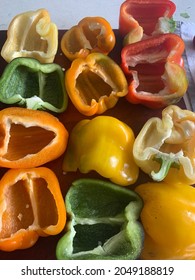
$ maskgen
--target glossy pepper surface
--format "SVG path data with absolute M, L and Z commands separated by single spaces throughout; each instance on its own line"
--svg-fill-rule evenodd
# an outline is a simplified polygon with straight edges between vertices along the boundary
M 135 259 L 139 257 L 142 248 L 143 240 L 143 232 L 141 224 L 138 221 L 141 209 L 142 209 L 142 201 L 138 195 L 133 191 L 128 190 L 114 184 L 104 181 L 92 179 L 81 179 L 74 182 L 68 191 L 65 201 L 70 220 L 67 224 L 67 231 L 64 236 L 60 239 L 57 245 L 56 252 L 58 259 Z
M 185 48 L 184 42 L 181 37 L 175 34 L 163 34 L 142 41 L 127 45 L 122 49 L 121 56 L 121 66 L 127 78 L 129 86 L 128 94 L 126 96 L 128 101 L 135 104 L 142 104 L 151 108 L 160 108 L 168 105 L 177 103 L 186 92 L 188 85 L 187 77 L 182 56 Z
M 1 223 L 0 232 L 0 250 L 7 251 L 11 251 L 19 249 L 25 249 L 34 245 L 39 237 L 40 236 L 56 235 L 62 231 L 66 222 L 66 211 L 58 180 L 54 173 L 50 169 L 43 167 L 27 169 L 11 169 L 4 174 L 0 181 L 0 225 Z
M 29 11 L 19 14 L 14 17 L 9 25 L 7 33 L 7 39 L 2 48 L 1 53 L 2 57 L 8 62 L 18 57 L 32 57 L 38 60 L 42 63 L 49 63 L 53 62 L 58 48 L 58 30 L 56 24 L 50 21 L 50 16 L 47 10 L 44 9 L 40 9 L 35 11 Z
M 145 234 L 144 245 L 141 255 L 141 259 L 151 260 L 153 259 L 160 260 L 158 259 L 187 260 L 195 260 L 195 234 L 194 236 L 195 228 L 195 188 L 186 184 L 180 183 L 174 184 L 162 182 L 158 183 L 148 183 L 137 186 L 134 190 L 142 197 L 144 205 L 140 216 L 142 224 L 143 225 Z
M 106 55 L 109 54 L 114 47 L 116 42 L 115 35 L 109 22 L 105 18 L 99 17 L 85 17 L 75 26 L 74 26 L 65 32 L 61 40 L 61 49 L 64 54 L 68 59 L 73 60 L 76 58 L 84 58 L 92 52 L 98 52 L 102 53 Z
M 16 58 L 9 63 L 6 67 L 0 79 L 0 101 L 7 104 L 14 104 L 32 109 L 36 109 L 49 110 L 58 113 L 64 112 L 67 107 L 68 101 L 68 96 L 65 89 L 64 80 L 64 73 L 62 69 L 59 65 L 54 63 L 42 64 L 37 60 L 32 58 Z
M 140 36 L 139 40 L 144 39 L 149 36 L 153 36 L 159 34 L 173 32 L 175 28 L 175 23 L 172 18 L 176 8 L 175 4 L 171 1 L 167 0 L 166 1 L 162 0 L 129 0 L 122 3 L 120 7 L 119 22 L 119 29 L 120 33 L 123 37 L 130 33 L 132 37 L 136 33 L 134 32 L 139 32 Z
M 183 110 L 175 105 L 171 105 L 162 110 L 162 119 L 155 117 L 150 118 L 145 124 L 137 136 L 134 143 L 133 152 L 134 158 L 138 166 L 145 172 L 151 176 L 154 180 L 159 181 L 165 180 L 169 182 L 177 181 L 189 184 L 195 184 L 195 145 L 194 141 L 195 131 L 195 113 L 188 110 Z
M 1 140 L 0 155 L 0 166 L 10 168 L 30 168 L 39 166 L 57 158 L 65 152 L 68 139 L 68 132 L 62 123 L 55 117 L 49 113 L 41 111 L 17 107 L 10 107 L 0 111 L 0 136 Z
M 125 96 L 128 91 L 128 86 L 127 81 L 123 72 L 117 63 L 106 55 L 98 53 L 93 53 L 88 55 L 85 59 L 78 58 L 73 61 L 70 68 L 66 71 L 65 76 L 65 84 L 67 92 L 72 102 L 79 112 L 87 116 L 91 116 L 95 114 L 101 114 L 106 111 L 106 110 L 115 106 L 119 98 Z
M 98 116 L 91 120 L 85 119 L 77 123 L 71 132 L 66 152 L 65 153 L 63 164 L 63 170 L 66 172 L 79 170 L 83 173 L 87 173 L 92 170 L 97 172 L 102 176 L 109 179 L 113 182 L 117 184 L 126 186 L 134 183 L 137 179 L 139 170 L 136 164 L 135 164 L 132 151 L 135 138 L 132 129 L 124 123 L 114 117 L 104 116 Z

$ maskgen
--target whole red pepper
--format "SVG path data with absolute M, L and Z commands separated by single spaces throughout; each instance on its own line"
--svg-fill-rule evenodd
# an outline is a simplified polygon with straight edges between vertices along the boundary
M 182 38 L 175 34 L 163 34 L 130 44 L 124 47 L 121 52 L 121 57 L 122 61 L 121 66 L 127 78 L 129 87 L 126 97 L 129 102 L 136 104 L 140 103 L 152 108 L 158 108 L 177 103 L 185 93 L 188 87 L 188 83 L 182 56 L 185 46 Z
M 158 33 L 168 33 L 163 31 L 159 30 L 159 20 L 165 18 L 168 22 L 170 18 L 171 19 L 176 9 L 175 5 L 172 1 L 166 0 L 128 0 L 123 2 L 120 8 L 119 21 L 119 30 L 121 35 L 124 36 L 128 33 L 138 28 L 138 26 L 143 27 L 143 33 L 148 36 L 152 35 L 153 32 Z

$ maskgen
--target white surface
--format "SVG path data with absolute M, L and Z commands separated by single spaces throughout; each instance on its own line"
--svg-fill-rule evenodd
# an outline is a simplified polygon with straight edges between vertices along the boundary
M 125 1 L 123 0 L 69 0 L 16 0 L 12 1 L 8 0 L 0 0 L 0 30 L 4 30 L 7 29 L 10 22 L 15 15 L 26 11 L 39 9 L 40 8 L 45 8 L 49 11 L 52 21 L 56 23 L 59 29 L 67 29 L 74 25 L 78 23 L 79 20 L 86 16 L 101 16 L 107 19 L 110 23 L 113 28 L 118 28 L 118 21 L 120 5 Z M 176 5 L 177 9 L 174 15 L 174 19 L 177 20 L 186 22 L 187 21 L 195 21 L 195 4 L 194 0 L 172 0 Z M 187 13 L 189 16 L 189 18 L 185 18 L 180 15 L 182 13 Z

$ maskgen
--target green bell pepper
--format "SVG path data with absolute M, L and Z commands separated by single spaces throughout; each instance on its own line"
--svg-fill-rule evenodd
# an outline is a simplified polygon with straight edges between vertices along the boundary
M 137 259 L 141 253 L 144 237 L 142 226 L 138 220 L 143 205 L 140 197 L 133 191 L 122 187 L 113 183 L 96 179 L 81 179 L 73 182 L 66 195 L 65 201 L 67 212 L 70 218 L 67 224 L 65 235 L 59 240 L 56 249 L 56 253 L 57 259 L 65 260 L 72 259 L 105 259 L 109 260 L 114 259 Z
M 19 106 L 25 107 L 36 110 L 36 109 L 49 110 L 54 112 L 59 113 L 63 112 L 67 108 L 68 98 L 65 88 L 64 81 L 64 73 L 60 65 L 54 63 L 42 64 L 37 60 L 33 58 L 26 58 L 28 57 L 21 58 L 21 57 L 13 60 L 7 65 L 0 79 L 0 102 L 7 104 L 15 104 Z

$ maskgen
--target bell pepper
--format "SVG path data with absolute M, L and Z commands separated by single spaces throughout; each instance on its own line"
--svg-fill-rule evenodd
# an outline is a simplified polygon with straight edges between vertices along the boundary
M 119 31 L 123 38 L 130 32 L 133 37 L 136 29 L 139 33 L 141 37 L 137 37 L 137 41 L 147 38 L 149 36 L 153 36 L 159 34 L 173 32 L 175 29 L 175 22 L 172 17 L 176 9 L 176 5 L 172 1 L 166 0 L 129 0 L 122 3 L 120 7 L 119 20 Z
M 188 85 L 187 77 L 182 56 L 185 47 L 183 39 L 175 34 L 163 34 L 142 41 L 127 45 L 121 50 L 121 60 L 122 58 L 121 66 L 127 78 L 129 85 L 129 89 L 126 97 L 128 101 L 134 104 L 139 104 L 139 103 L 151 108 L 157 108 L 166 107 L 167 105 L 177 103 L 183 96 L 186 92 Z
M 138 195 L 133 191 L 122 188 L 119 186 L 105 181 L 92 179 L 80 179 L 72 183 L 65 198 L 65 203 L 70 220 L 67 224 L 65 235 L 59 240 L 56 250 L 57 259 L 97 259 L 135 259 L 139 257 L 143 244 L 144 234 L 141 225 L 138 220 L 142 206 L 142 201 Z
M 58 48 L 58 30 L 56 24 L 50 21 L 50 16 L 47 10 L 43 9 L 39 9 L 35 11 L 29 11 L 16 15 L 12 20 L 9 25 L 7 33 L 7 38 L 5 42 L 1 51 L 1 56 L 8 62 L 18 57 L 32 57 L 38 60 L 42 63 L 49 63 L 53 62 Z
M 0 166 L 10 168 L 30 168 L 39 166 L 44 164 L 57 158 L 63 154 L 66 148 L 68 139 L 68 132 L 62 123 L 55 117 L 49 113 L 43 111 L 39 111 L 17 107 L 10 107 L 0 111 L 0 128 L 1 126 L 0 134 L 1 141 L 0 154 Z
M 188 184 L 195 184 L 195 145 L 194 141 L 195 131 L 195 113 L 188 110 L 183 110 L 175 105 L 171 105 L 162 110 L 162 119 L 155 117 L 150 118 L 144 125 L 135 139 L 133 150 L 134 159 L 137 164 L 143 171 L 151 176 L 153 180 L 158 181 L 164 180 L 168 182 L 174 182 L 179 181 Z
M 114 47 L 116 42 L 115 35 L 109 22 L 105 18 L 99 17 L 84 17 L 79 23 L 68 30 L 64 34 L 61 40 L 61 47 L 62 51 L 67 58 L 72 61 L 76 58 L 84 58 L 92 52 L 98 52 L 102 53 L 106 55 L 109 54 Z
M 124 123 L 114 117 L 106 116 L 98 116 L 90 120 L 85 119 L 78 122 L 71 131 L 67 148 L 64 156 L 63 169 L 66 172 L 75 171 L 79 169 L 81 173 L 87 173 L 92 170 L 97 172 L 103 177 L 108 178 L 114 183 L 125 186 L 132 184 L 137 180 L 138 176 L 139 170 L 134 161 L 132 151 L 135 138 L 132 129 Z
M 38 60 L 31 58 L 16 58 L 9 63 L 6 67 L 0 79 L 0 101 L 6 104 L 15 104 L 19 106 L 26 106 L 27 108 L 37 110 L 35 109 L 49 110 L 58 113 L 60 113 L 66 110 L 68 102 L 68 97 L 65 89 L 64 80 L 64 74 L 62 68 L 57 64 L 53 63 L 45 64 L 41 64 Z
M 162 182 L 158 183 L 147 183 L 137 186 L 134 190 L 142 197 L 144 205 L 140 215 L 141 222 L 143 226 L 145 234 L 143 249 L 141 253 L 141 259 L 150 260 L 166 260 L 170 259 L 175 260 L 195 260 L 195 188 L 183 183 L 179 183 L 175 184 Z
M 40 168 L 24 169 L 11 169 L 4 174 L 0 181 L 0 221 L 1 226 L 0 231 L 0 250 L 9 251 L 28 248 L 34 245 L 40 236 L 56 235 L 62 231 L 66 222 L 66 211 L 58 180 L 55 174 L 49 169 L 45 167 L 38 167 Z
M 128 86 L 127 81 L 123 72 L 117 63 L 106 55 L 98 53 L 90 53 L 85 59 L 79 58 L 75 59 L 72 63 L 70 68 L 66 71 L 65 76 L 65 84 L 67 92 L 72 102 L 77 109 L 80 113 L 87 116 L 91 116 L 95 114 L 101 114 L 106 111 L 106 110 L 115 106 L 119 98 L 125 96 L 128 91 Z

